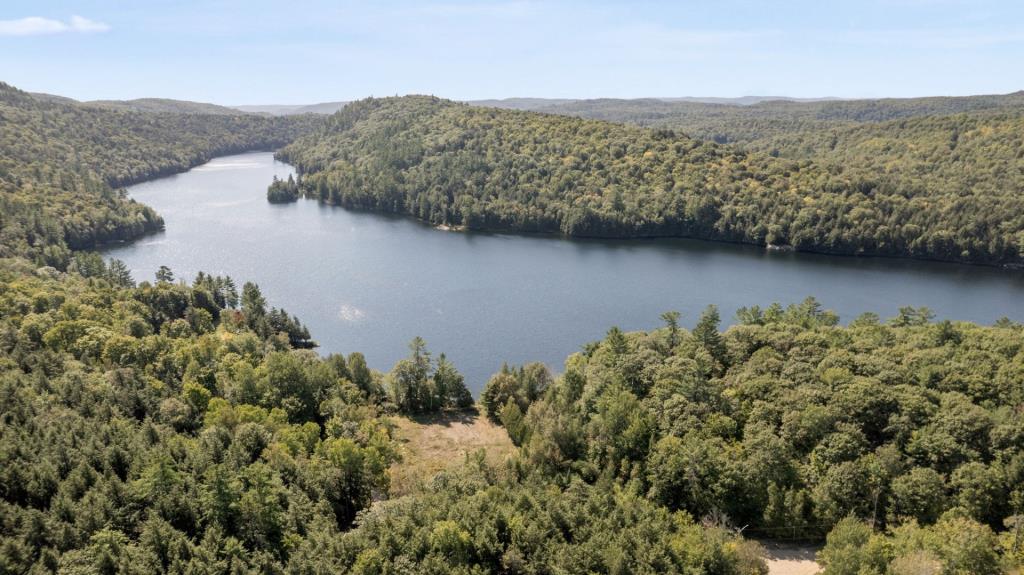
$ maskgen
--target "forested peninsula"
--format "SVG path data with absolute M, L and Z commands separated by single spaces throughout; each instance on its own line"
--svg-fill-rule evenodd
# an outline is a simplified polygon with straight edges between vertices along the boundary
M 879 169 L 869 137 L 852 134 L 850 147 L 866 159 L 851 164 L 839 151 L 833 161 L 823 162 L 696 140 L 667 128 L 651 129 L 533 112 L 477 107 L 425 96 L 355 101 L 328 119 L 325 126 L 285 147 L 278 156 L 300 169 L 304 195 L 342 206 L 407 214 L 431 223 L 481 230 L 554 233 L 580 237 L 688 237 L 777 246 L 834 254 L 900 256 L 1019 267 L 1024 251 L 1024 205 L 1020 196 L 1022 140 L 1018 117 L 1000 115 L 907 120 L 906 140 L 882 146 L 892 151 L 885 169 Z M 945 129 L 955 129 L 956 137 L 951 139 Z

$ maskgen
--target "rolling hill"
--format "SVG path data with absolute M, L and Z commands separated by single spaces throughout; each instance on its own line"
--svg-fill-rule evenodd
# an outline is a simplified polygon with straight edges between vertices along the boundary
M 197 113 L 193 104 L 164 100 L 149 101 L 161 112 L 141 111 L 130 105 L 96 105 L 65 99 L 32 95 L 0 82 L 0 214 L 0 257 L 24 256 L 41 263 L 62 267 L 70 256 L 69 248 L 80 249 L 111 241 L 130 239 L 161 228 L 163 222 L 151 209 L 126 198 L 118 187 L 191 168 L 217 155 L 259 149 L 273 150 L 319 125 L 323 118 L 309 115 L 286 118 L 271 118 L 239 113 Z
M 427 96 L 369 99 L 351 104 L 328 120 L 324 129 L 293 141 L 279 155 L 300 169 L 304 195 L 343 206 L 407 214 L 429 222 L 472 229 L 556 233 L 572 236 L 617 237 L 679 236 L 768 245 L 787 245 L 799 250 L 841 254 L 904 256 L 990 264 L 1019 264 L 1024 247 L 1024 200 L 1018 192 L 1024 181 L 1020 160 L 1022 119 L 998 114 L 973 124 L 959 116 L 906 120 L 921 123 L 901 155 L 888 148 L 881 157 L 896 159 L 887 171 L 874 166 L 878 153 L 867 138 L 857 150 L 860 163 L 824 162 L 785 158 L 689 138 L 668 129 L 652 129 L 551 114 L 471 106 Z M 958 130 L 956 145 L 951 148 L 948 130 Z M 916 147 L 916 139 L 933 144 L 927 148 Z

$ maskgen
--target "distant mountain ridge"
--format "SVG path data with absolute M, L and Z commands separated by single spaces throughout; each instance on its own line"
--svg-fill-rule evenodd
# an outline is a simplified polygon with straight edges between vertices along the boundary
M 678 97 L 656 98 L 666 102 L 690 102 L 710 104 L 719 104 L 745 106 L 755 105 L 765 102 L 823 102 L 849 100 L 854 100 L 854 98 L 828 97 L 799 98 L 795 97 L 776 96 L 744 96 L 740 97 Z
M 687 102 L 705 104 L 717 104 L 739 106 L 750 106 L 765 102 L 815 102 L 840 101 L 845 99 L 836 97 L 802 98 L 779 96 L 743 96 L 741 97 L 653 97 L 631 98 L 585 98 L 575 99 L 516 97 L 497 99 L 489 99 L 466 101 L 471 105 L 523 110 L 540 110 L 547 107 L 562 106 L 605 100 L 636 102 L 648 101 L 673 103 L 678 102 Z
M 664 102 L 689 102 L 743 106 L 747 106 L 770 101 L 811 102 L 828 101 L 837 101 L 842 99 L 829 97 L 821 98 L 794 98 L 778 96 L 745 96 L 736 98 L 708 97 L 635 98 L 626 101 L 637 101 L 650 100 Z M 594 100 L 585 99 L 519 97 L 510 98 L 470 100 L 465 103 L 476 106 L 538 111 L 548 107 L 570 105 Z M 326 114 L 333 114 L 350 102 L 346 101 L 333 101 L 306 105 L 278 105 L 280 104 L 230 106 L 230 108 L 249 113 L 259 113 L 277 116 L 307 113 Z
M 209 103 L 163 98 L 142 98 L 127 100 L 101 100 L 81 101 L 67 97 L 44 93 L 28 93 L 32 98 L 40 102 L 55 103 L 105 109 L 155 113 L 197 114 L 212 115 L 227 115 L 236 116 L 249 113 L 233 108 Z
M 118 110 L 126 110 L 153 113 L 200 114 L 213 115 L 247 115 L 286 116 L 308 114 L 331 115 L 346 105 L 348 101 L 335 101 L 312 104 L 288 105 L 251 105 L 229 106 L 203 102 L 163 98 L 142 98 L 127 100 L 95 100 L 81 101 L 67 97 L 44 93 L 28 93 L 36 101 Z
M 235 109 L 210 103 L 197 102 L 159 98 L 141 98 L 130 100 L 100 100 L 81 102 L 84 106 L 114 109 L 129 110 L 154 113 L 175 113 L 219 115 L 239 115 L 240 111 Z
M 232 109 L 248 113 L 265 114 L 275 116 L 295 115 L 309 113 L 327 115 L 332 114 L 340 110 L 350 102 L 344 101 L 334 101 L 305 105 L 278 105 L 274 104 L 266 105 L 249 105 L 231 106 Z
M 1011 106 L 1024 101 L 1024 91 L 1004 95 L 946 96 L 910 98 L 853 98 L 831 97 L 802 98 L 781 96 L 701 97 L 593 98 L 561 98 L 515 97 L 463 101 L 472 106 L 553 113 L 653 126 L 686 124 L 688 119 L 694 116 L 736 115 L 766 117 L 773 120 L 801 120 L 809 118 L 824 120 L 881 121 L 903 117 L 953 113 Z M 238 111 L 279 116 L 308 113 L 333 114 L 347 105 L 349 101 L 333 101 L 306 105 L 242 105 L 229 107 Z
M 781 114 L 787 120 L 815 118 L 821 120 L 881 121 L 904 117 L 952 113 L 1004 107 L 1024 103 L 1024 90 L 1009 94 L 948 97 L 893 98 L 847 98 L 833 97 L 801 98 L 782 96 L 702 97 L 596 98 L 559 98 L 515 97 L 463 101 L 472 106 L 544 112 L 644 125 L 689 128 L 688 122 L 695 116 L 739 115 L 777 120 Z M 104 108 L 159 113 L 182 113 L 228 115 L 249 114 L 280 116 L 307 114 L 330 115 L 344 108 L 350 101 L 331 101 L 309 104 L 228 105 L 163 98 L 141 98 L 129 100 L 104 100 L 80 101 L 66 97 L 43 93 L 29 93 L 36 100 Z
M 661 127 L 686 128 L 688 123 L 694 120 L 707 121 L 754 120 L 875 122 L 930 115 L 946 115 L 973 111 L 1024 107 L 1024 90 L 1009 94 L 866 99 L 764 97 L 752 96 L 740 98 L 603 98 L 568 100 L 533 98 L 517 98 L 468 102 L 472 104 L 511 109 L 526 110 Z
M 755 103 L 731 104 L 695 101 L 691 99 L 613 99 L 609 98 L 545 103 L 541 100 L 529 101 L 511 101 L 502 106 L 500 101 L 488 102 L 493 106 L 637 125 L 644 127 L 676 130 L 698 139 L 740 145 L 746 148 L 795 157 L 807 157 L 827 150 L 819 146 L 812 148 L 795 141 L 780 142 L 779 139 L 791 140 L 812 134 L 819 135 L 873 125 L 883 129 L 880 124 L 914 119 L 948 117 L 961 114 L 1005 114 L 1015 116 L 1024 115 L 1024 91 L 1009 94 L 969 96 L 840 100 L 764 100 Z M 900 131 L 900 126 L 883 127 L 891 132 L 878 134 L 883 138 Z

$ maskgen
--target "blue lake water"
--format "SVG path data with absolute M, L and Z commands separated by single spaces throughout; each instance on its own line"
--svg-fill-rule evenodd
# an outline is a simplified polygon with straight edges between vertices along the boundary
M 616 325 L 626 330 L 658 327 L 661 312 L 682 311 L 684 324 L 692 325 L 705 305 L 717 303 L 726 322 L 740 306 L 796 303 L 812 295 L 847 321 L 868 310 L 889 318 L 903 305 L 929 306 L 939 318 L 991 323 L 1001 317 L 1024 321 L 1024 273 L 983 267 L 904 260 L 768 252 L 758 247 L 688 240 L 572 240 L 550 237 L 444 232 L 408 219 L 322 206 L 312 200 L 273 206 L 264 197 L 273 175 L 284 178 L 294 171 L 265 152 L 221 157 L 188 172 L 131 187 L 130 196 L 155 208 L 166 220 L 166 232 L 105 250 L 107 255 L 125 260 L 137 281 L 151 280 L 159 265 L 169 265 L 178 277 L 192 278 L 199 270 L 257 282 L 272 305 L 283 307 L 307 324 L 324 353 L 362 351 L 373 368 L 385 370 L 407 353 L 407 342 L 419 334 L 434 354 L 444 351 L 462 372 L 475 394 L 502 362 L 543 361 L 559 372 L 566 356 Z

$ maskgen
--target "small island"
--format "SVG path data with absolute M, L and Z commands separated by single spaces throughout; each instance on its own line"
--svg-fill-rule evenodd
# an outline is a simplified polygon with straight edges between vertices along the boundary
M 267 200 L 271 203 L 288 203 L 297 201 L 299 197 L 299 184 L 292 175 L 288 176 L 287 180 L 282 180 L 275 175 L 267 191 Z

